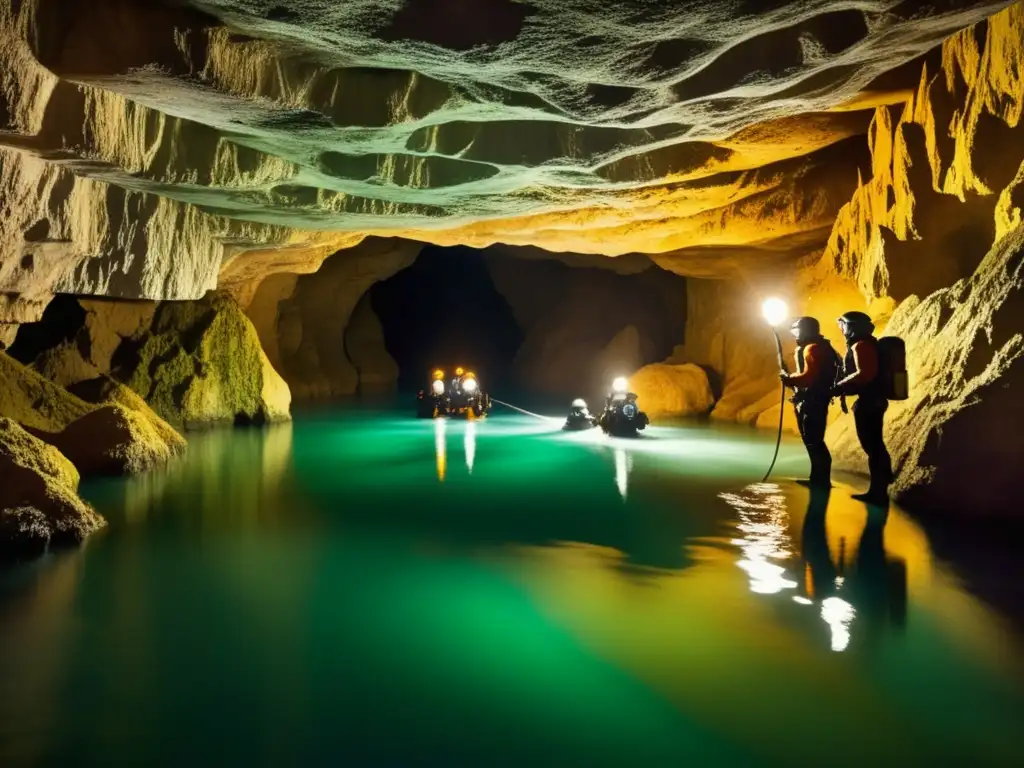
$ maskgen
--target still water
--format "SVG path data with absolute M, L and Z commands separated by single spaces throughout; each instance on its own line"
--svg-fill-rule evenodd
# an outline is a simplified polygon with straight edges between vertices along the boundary
M 935 557 L 923 528 L 898 511 L 870 510 L 849 500 L 847 487 L 817 499 L 791 483 L 757 483 L 772 450 L 766 436 L 698 427 L 656 428 L 640 441 L 611 441 L 596 434 L 563 434 L 557 423 L 498 413 L 478 423 L 416 421 L 397 411 L 363 409 L 310 415 L 271 429 L 193 435 L 188 458 L 163 474 L 87 484 L 83 491 L 111 523 L 82 549 L 0 573 L 0 766 L 27 765 L 616 765 L 1021 764 L 1024 685 L 1020 638 L 1003 617 L 960 586 L 955 571 Z M 784 445 L 778 475 L 805 472 L 800 446 Z

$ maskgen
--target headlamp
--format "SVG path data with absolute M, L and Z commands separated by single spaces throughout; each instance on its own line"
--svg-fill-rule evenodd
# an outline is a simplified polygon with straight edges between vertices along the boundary
M 625 392 L 628 387 L 628 380 L 624 377 L 617 377 L 612 384 L 612 388 L 614 392 L 618 393 Z
M 462 383 L 462 388 L 465 392 L 470 393 L 475 392 L 477 388 L 477 381 L 473 378 L 466 378 Z
M 442 395 L 444 392 L 444 385 L 443 381 L 439 380 L 433 380 L 431 387 L 433 394 L 438 395 Z

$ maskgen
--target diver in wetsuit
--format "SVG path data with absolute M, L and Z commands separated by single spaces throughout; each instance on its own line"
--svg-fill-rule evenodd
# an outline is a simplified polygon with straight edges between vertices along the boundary
M 840 317 L 837 322 L 848 344 L 844 362 L 843 378 L 836 384 L 835 395 L 856 395 L 858 399 L 853 408 L 856 431 L 862 447 L 867 455 L 870 474 L 870 486 L 867 492 L 854 495 L 856 499 L 875 504 L 886 504 L 888 500 L 888 487 L 894 480 L 891 459 L 884 441 L 884 418 L 888 405 L 880 370 L 880 358 L 877 340 L 873 334 L 874 326 L 869 316 L 862 312 L 850 311 Z
M 792 400 L 795 407 L 800 435 L 807 450 L 811 465 L 810 479 L 796 481 L 802 485 L 818 488 L 830 488 L 832 458 L 825 441 L 829 407 L 840 367 L 839 356 L 828 340 L 821 335 L 819 321 L 812 317 L 799 317 L 792 323 L 791 332 L 798 343 L 795 354 L 796 373 L 791 374 L 781 373 L 781 379 L 785 385 L 795 390 Z

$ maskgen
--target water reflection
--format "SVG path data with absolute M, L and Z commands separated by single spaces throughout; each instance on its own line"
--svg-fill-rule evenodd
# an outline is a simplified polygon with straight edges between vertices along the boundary
M 190 434 L 188 451 L 184 459 L 173 463 L 164 470 L 149 472 L 126 481 L 104 480 L 83 484 L 83 495 L 106 508 L 117 508 L 127 522 L 142 523 L 171 509 L 185 511 L 204 525 L 223 526 L 234 520 L 252 524 L 279 517 L 288 507 L 280 503 L 284 484 L 292 466 L 293 424 L 287 422 L 260 429 L 214 430 Z
M 740 547 L 744 556 L 738 562 L 739 567 L 746 571 L 750 579 L 750 587 L 753 592 L 761 594 L 773 594 L 799 586 L 796 582 L 786 577 L 786 569 L 774 561 L 785 561 L 792 557 L 792 542 L 788 532 L 788 514 L 786 510 L 785 499 L 776 484 L 762 483 L 749 486 L 740 494 L 722 494 L 722 498 L 735 508 L 740 518 L 737 529 L 746 535 L 742 538 L 733 539 L 732 543 Z
M 472 419 L 467 422 L 464 437 L 464 448 L 466 464 L 468 472 L 472 474 L 476 450 L 476 422 Z
M 616 484 L 620 494 L 623 499 L 627 499 L 628 495 L 629 474 L 632 468 L 632 456 L 628 454 L 623 447 L 617 446 L 614 450 L 615 470 Z
M 435 419 L 434 423 L 435 441 L 436 471 L 439 482 L 444 482 L 446 475 L 447 468 L 446 451 L 446 439 L 447 421 L 443 419 Z
M 799 605 L 815 608 L 829 631 L 831 649 L 839 653 L 849 648 L 857 626 L 861 627 L 857 632 L 866 644 L 887 627 L 899 630 L 905 626 L 907 607 L 907 567 L 904 559 L 887 553 L 882 541 L 889 510 L 877 507 L 870 507 L 855 547 L 848 542 L 853 541 L 849 510 L 836 510 L 834 514 L 838 536 L 834 546 L 830 545 L 827 524 L 831 494 L 826 490 L 812 491 L 809 496 L 801 530 L 799 555 L 794 552 L 790 530 L 794 523 L 786 497 L 777 485 L 756 483 L 737 494 L 721 494 L 741 518 L 736 527 L 746 535 L 733 541 L 744 554 L 737 564 L 749 574 L 751 591 L 760 594 L 774 594 L 791 589 L 797 591 L 791 598 Z

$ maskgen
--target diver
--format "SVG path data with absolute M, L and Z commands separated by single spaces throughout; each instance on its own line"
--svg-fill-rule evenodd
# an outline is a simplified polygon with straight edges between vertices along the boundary
M 455 377 L 451 380 L 450 387 L 450 395 L 460 394 L 462 389 L 462 384 L 465 373 L 464 369 L 458 366 L 455 370 Z
M 888 405 L 885 382 L 881 373 L 879 344 L 873 333 L 875 328 L 869 316 L 862 312 L 852 311 L 844 314 L 837 321 L 847 343 L 842 379 L 836 384 L 834 395 L 857 395 L 857 400 L 853 407 L 854 418 L 857 436 L 867 456 L 870 475 L 870 486 L 866 493 L 854 494 L 853 498 L 873 504 L 888 504 L 888 488 L 894 478 L 891 459 L 884 441 L 884 418 Z
M 570 412 L 563 427 L 563 430 L 574 431 L 585 430 L 597 426 L 598 422 L 598 417 L 594 416 L 590 411 L 585 400 L 579 398 L 572 401 Z
M 821 335 L 819 321 L 812 317 L 799 317 L 792 323 L 791 331 L 797 343 L 795 355 L 797 373 L 789 374 L 782 372 L 780 377 L 785 385 L 794 389 L 794 394 L 791 400 L 794 404 L 799 432 L 807 451 L 811 466 L 810 479 L 796 481 L 806 487 L 830 488 L 832 458 L 825 441 L 829 407 L 840 369 L 840 357 L 828 340 Z

